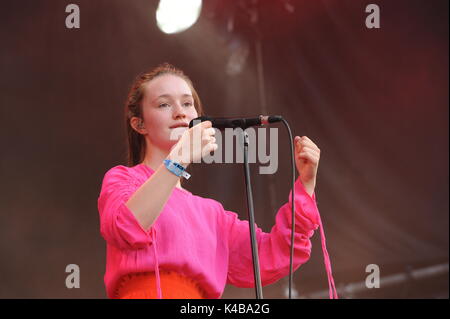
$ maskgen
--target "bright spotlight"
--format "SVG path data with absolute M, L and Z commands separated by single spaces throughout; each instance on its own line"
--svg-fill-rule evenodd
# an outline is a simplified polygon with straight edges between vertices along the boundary
M 168 34 L 178 33 L 184 31 L 193 25 L 197 20 L 200 14 L 202 5 L 202 0 L 160 0 L 156 13 L 157 24 L 161 31 Z

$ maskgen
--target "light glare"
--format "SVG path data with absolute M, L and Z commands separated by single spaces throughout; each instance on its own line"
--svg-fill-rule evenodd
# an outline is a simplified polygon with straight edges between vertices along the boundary
M 184 31 L 193 25 L 197 20 L 200 14 L 202 5 L 202 0 L 160 0 L 156 14 L 157 24 L 161 31 L 168 34 L 178 33 Z

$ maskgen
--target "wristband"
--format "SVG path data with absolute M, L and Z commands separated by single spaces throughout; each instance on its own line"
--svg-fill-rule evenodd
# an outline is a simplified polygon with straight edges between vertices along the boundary
M 175 175 L 179 177 L 184 177 L 185 179 L 189 179 L 191 175 L 190 174 L 186 172 L 186 168 L 180 164 L 176 162 L 172 161 L 168 159 L 165 159 L 164 162 L 165 165 L 168 170 Z

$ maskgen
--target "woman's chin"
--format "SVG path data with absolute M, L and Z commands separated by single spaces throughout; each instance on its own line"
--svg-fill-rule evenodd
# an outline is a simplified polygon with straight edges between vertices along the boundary
M 186 127 L 178 127 L 174 128 L 171 128 L 170 131 L 170 139 L 178 141 L 179 139 L 188 128 Z
M 177 143 L 179 141 L 183 134 L 184 130 L 180 130 L 179 128 L 174 128 L 176 129 L 169 129 L 169 134 L 168 138 L 171 143 Z

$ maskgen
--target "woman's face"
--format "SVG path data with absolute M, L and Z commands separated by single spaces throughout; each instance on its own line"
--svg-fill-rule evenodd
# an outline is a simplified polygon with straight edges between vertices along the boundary
M 183 123 L 188 125 L 190 121 L 198 116 L 197 112 L 194 106 L 194 101 L 190 87 L 184 79 L 175 75 L 166 74 L 157 77 L 144 85 L 144 95 L 142 104 L 143 110 L 144 124 L 147 132 L 146 138 L 152 144 L 164 150 L 169 150 L 176 143 L 183 132 L 189 128 L 185 127 L 173 128 L 173 126 Z

